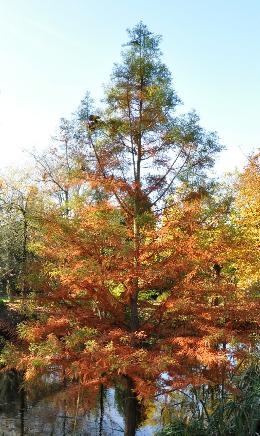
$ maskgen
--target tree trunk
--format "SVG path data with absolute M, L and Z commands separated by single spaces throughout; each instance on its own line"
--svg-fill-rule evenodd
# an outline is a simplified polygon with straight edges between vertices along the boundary
M 137 291 L 135 294 L 131 296 L 130 304 L 131 312 L 131 331 L 135 331 L 138 330 L 139 326 L 138 306 L 137 301 Z M 138 286 L 136 283 L 136 287 Z
M 20 435 L 23 436 L 25 435 L 25 391 L 23 387 L 21 387 L 20 390 Z
M 134 383 L 132 379 L 130 377 L 126 376 L 127 386 L 126 390 L 125 409 L 125 425 L 124 436 L 135 436 L 137 427 L 138 413 L 138 403 L 135 392 L 134 391 Z
M 69 216 L 69 190 L 66 188 L 64 192 L 65 196 L 65 215 L 67 219 Z
M 99 436 L 102 436 L 103 432 L 104 413 L 104 386 L 102 383 L 100 386 L 100 411 L 99 428 Z
M 27 264 L 27 254 L 28 234 L 28 229 L 27 214 L 25 209 L 22 213 L 23 213 L 23 220 L 24 218 L 23 227 L 23 235 L 22 254 L 22 276 L 21 293 L 22 299 L 24 299 L 26 292 L 26 288 L 25 279 Z
M 135 331 L 139 329 L 139 325 L 138 302 L 139 286 L 138 276 L 133 279 L 132 288 L 133 286 L 132 294 L 130 300 L 131 323 L 131 331 Z M 137 199 L 135 199 L 135 214 L 133 226 L 134 234 L 134 248 L 135 252 L 134 257 L 134 268 L 138 274 L 139 262 L 140 239 L 140 230 L 138 222 L 139 206 Z

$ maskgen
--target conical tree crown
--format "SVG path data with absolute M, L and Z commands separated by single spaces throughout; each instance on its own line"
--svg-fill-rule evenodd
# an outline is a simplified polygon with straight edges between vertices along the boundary
M 121 65 L 115 65 L 112 77 L 112 84 L 107 90 L 107 102 L 109 107 L 110 113 L 119 117 L 127 123 L 129 128 L 140 134 L 144 135 L 152 131 L 158 131 L 170 121 L 170 116 L 175 108 L 179 101 L 177 96 L 172 88 L 171 75 L 168 69 L 161 61 L 161 53 L 159 49 L 160 37 L 149 32 L 146 26 L 141 23 L 131 30 L 128 30 L 129 38 L 129 42 L 124 46 L 124 50 L 122 54 L 123 60 Z M 135 141 L 138 143 L 138 138 L 134 136 Z M 128 122 L 131 117 L 131 124 Z M 143 141 L 147 138 L 143 136 Z
M 121 191 L 136 197 L 150 197 L 150 204 L 154 205 L 166 196 L 179 178 L 191 174 L 195 177 L 200 176 L 204 169 L 212 165 L 215 153 L 221 149 L 215 134 L 206 132 L 200 127 L 198 116 L 193 112 L 185 116 L 176 116 L 175 110 L 180 101 L 172 86 L 171 74 L 161 59 L 161 52 L 159 47 L 161 38 L 151 33 L 142 22 L 128 32 L 129 42 L 123 46 L 122 63 L 115 65 L 109 85 L 106 89 L 104 101 L 106 105 L 104 110 L 95 115 L 90 114 L 88 126 L 91 139 L 91 146 L 94 147 L 99 170 L 104 177 L 110 177 L 119 182 L 118 186 Z

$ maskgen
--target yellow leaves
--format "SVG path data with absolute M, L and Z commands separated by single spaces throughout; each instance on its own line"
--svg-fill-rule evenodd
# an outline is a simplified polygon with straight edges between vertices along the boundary
M 85 351 L 92 353 L 96 351 L 98 348 L 98 344 L 96 340 L 92 339 L 93 340 L 87 340 L 85 343 Z
M 0 352 L 0 365 L 2 365 L 6 367 L 6 369 L 10 369 L 21 366 L 21 362 L 22 362 L 21 358 L 22 356 L 15 345 L 10 342 L 6 342 Z
M 160 90 L 160 86 L 158 85 L 149 85 L 151 86 L 146 86 L 146 91 L 148 98 L 153 98 L 153 97 L 158 95 L 158 93 Z
M 29 349 L 32 355 L 40 359 L 41 362 L 41 358 L 47 363 L 60 354 L 62 348 L 58 338 L 52 333 L 47 336 L 46 340 L 43 341 L 37 344 L 33 343 L 30 344 Z
M 125 291 L 125 285 L 122 283 L 116 283 L 115 281 L 111 280 L 107 282 L 109 283 L 108 284 L 109 290 L 113 296 L 118 297 Z
M 24 375 L 24 379 L 26 382 L 30 382 L 31 381 L 37 377 L 39 368 L 38 369 L 37 365 L 35 366 L 31 365 L 33 366 L 28 366 L 26 370 Z
M 68 334 L 64 337 L 64 341 L 68 350 L 76 351 L 80 351 L 83 348 L 90 350 L 94 346 L 91 342 L 91 338 L 95 336 L 97 331 L 93 328 L 85 327 L 81 328 L 77 327 L 69 334 Z
M 113 352 L 114 348 L 113 340 L 112 342 L 111 340 L 108 344 L 107 343 L 105 347 L 104 347 L 107 352 Z
M 17 327 L 17 331 L 21 339 L 25 339 L 29 341 L 33 341 L 36 339 L 37 335 L 32 329 L 31 327 L 24 323 L 20 323 Z
M 124 334 L 126 335 L 122 335 L 119 340 L 120 340 L 121 343 L 125 345 L 127 345 L 131 344 L 131 335 L 129 334 Z
M 148 337 L 147 336 L 147 335 L 145 331 L 135 331 L 137 332 L 133 332 L 132 337 L 135 339 L 137 339 L 141 341 L 142 340 Z
M 233 249 L 239 282 L 238 283 L 239 287 L 248 288 L 256 283 L 260 280 L 260 192 L 260 171 L 259 160 L 260 154 L 251 157 L 247 166 L 244 171 L 240 176 L 237 183 L 237 188 L 235 204 L 235 209 L 232 218 L 232 222 L 237 230 L 236 243 Z

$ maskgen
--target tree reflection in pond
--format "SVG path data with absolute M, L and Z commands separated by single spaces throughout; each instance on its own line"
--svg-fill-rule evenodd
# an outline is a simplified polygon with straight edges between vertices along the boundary
M 108 388 L 104 385 L 94 386 L 88 389 L 77 383 L 69 383 L 64 379 L 59 380 L 54 371 L 50 376 L 38 376 L 36 382 L 24 383 L 22 374 L 15 371 L 4 372 L 0 373 L 0 436 L 101 436 L 134 435 L 141 436 L 160 435 L 215 436 L 219 435 L 228 436 L 254 436 L 260 432 L 260 412 L 259 405 L 260 383 L 259 358 L 248 364 L 241 362 L 241 372 L 236 371 L 231 373 L 227 384 L 211 384 L 194 387 L 190 385 L 182 389 L 171 389 L 167 395 L 158 395 L 154 401 L 138 402 L 132 390 L 131 381 L 126 376 L 116 381 L 116 386 Z
M 24 384 L 22 375 L 14 370 L 0 374 L 0 426 L 1 436 L 31 436 L 42 435 L 63 436 L 67 435 L 84 436 L 93 436 L 120 435 L 124 434 L 124 414 L 129 405 L 124 384 L 120 384 L 115 388 L 106 388 L 102 385 L 98 388 L 88 389 L 80 387 L 77 383 L 68 385 L 52 378 L 52 382 L 40 378 L 33 384 Z M 153 435 L 152 426 L 147 425 L 137 431 L 136 435 Z M 140 426 L 142 421 L 145 417 L 144 408 L 141 404 L 137 412 L 137 420 L 136 425 Z

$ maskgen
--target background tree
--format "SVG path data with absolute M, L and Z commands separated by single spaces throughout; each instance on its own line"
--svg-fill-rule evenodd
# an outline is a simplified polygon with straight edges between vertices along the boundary
M 0 234 L 1 242 L 1 276 L 2 290 L 10 294 L 11 292 L 25 294 L 28 284 L 28 267 L 33 258 L 33 254 L 31 249 L 30 244 L 34 238 L 34 231 L 36 227 L 36 216 L 41 214 L 42 207 L 39 194 L 37 188 L 32 182 L 28 173 L 23 174 L 19 173 L 3 178 L 1 182 L 0 202 L 1 206 L 1 230 Z
M 68 121 L 62 117 L 57 134 L 53 139 L 53 143 L 48 149 L 41 153 L 33 152 L 32 156 L 36 166 L 35 177 L 35 181 L 42 191 L 44 191 L 51 202 L 57 202 L 62 212 L 68 217 L 70 213 L 69 205 L 74 197 L 80 195 L 83 199 L 83 194 L 87 189 L 86 185 L 82 182 L 82 178 L 79 176 L 79 172 L 82 167 L 82 160 L 80 148 L 80 131 L 75 120 Z
M 233 254 L 236 259 L 234 263 L 239 286 L 245 289 L 253 288 L 259 294 L 259 289 L 260 277 L 259 273 L 260 269 L 260 259 L 259 254 L 260 240 L 260 170 L 259 153 L 250 157 L 247 165 L 242 173 L 238 178 L 236 185 L 235 200 L 232 221 L 236 231 L 236 239 L 237 243 Z

